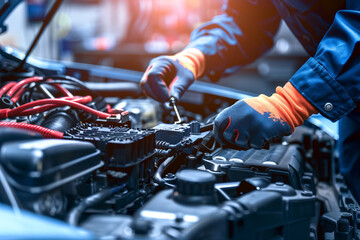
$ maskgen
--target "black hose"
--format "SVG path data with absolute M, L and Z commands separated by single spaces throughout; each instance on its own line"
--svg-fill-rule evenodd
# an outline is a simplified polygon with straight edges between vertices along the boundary
M 87 88 L 100 94 L 101 96 L 106 97 L 139 97 L 142 95 L 142 91 L 137 83 L 127 82 L 84 82 L 84 84 Z M 70 86 L 66 88 L 76 95 L 85 95 L 86 92 L 83 91 L 86 90 L 82 88 L 78 88 L 71 86 Z
M 81 88 L 86 89 L 86 90 L 91 92 L 97 96 L 100 96 L 100 94 L 93 90 L 92 90 L 84 84 L 84 82 L 74 77 L 69 76 L 65 75 L 53 75 L 51 76 L 46 76 L 46 78 L 44 78 L 45 81 L 49 79 L 55 80 L 53 81 L 52 82 L 57 82 L 55 81 L 57 80 L 64 81 L 68 82 L 69 85 L 76 85 L 80 87 Z M 63 82 L 59 82 L 59 81 L 56 83 L 65 83 Z M 48 82 L 46 83 L 52 83 L 50 82 Z
M 28 85 L 27 89 L 29 92 L 28 101 L 31 101 L 32 96 L 35 88 L 37 88 L 42 84 L 46 84 L 50 85 L 57 84 L 65 84 L 70 85 L 68 86 L 74 85 L 78 88 L 83 89 L 83 90 L 85 94 L 82 95 L 85 95 L 90 94 L 97 97 L 101 97 L 101 96 L 98 92 L 93 90 L 88 87 L 81 81 L 75 78 L 74 78 L 67 76 L 51 76 L 53 77 L 48 77 L 43 79 L 43 80 L 38 82 L 33 86 Z M 45 81 L 49 79 L 56 79 L 52 81 Z
M 168 167 L 175 158 L 174 156 L 168 158 L 163 162 L 161 163 L 156 172 L 154 176 L 154 178 L 155 182 L 159 184 L 161 187 L 165 187 L 174 188 L 176 187 L 172 184 L 166 182 L 162 177 L 162 175 L 166 167 Z
M 227 222 L 228 214 L 223 210 L 218 209 L 220 210 L 216 212 L 212 214 L 211 213 L 211 217 L 204 217 L 200 219 L 200 220 L 184 230 L 181 234 L 179 238 L 179 239 L 184 240 L 189 240 L 210 239 L 215 239 L 224 238 L 223 233 L 225 233 L 220 231 L 219 234 L 222 234 L 222 236 L 218 236 L 214 235 L 214 232 L 208 229 L 214 229 L 216 225 L 218 229 L 219 224 L 227 224 Z
M 86 198 L 77 206 L 72 209 L 69 214 L 67 220 L 68 223 L 75 226 L 77 225 L 82 215 L 85 211 L 87 209 L 101 203 L 116 193 L 124 189 L 126 185 L 124 184 L 117 187 L 110 189 L 105 189 L 93 195 Z
M 155 149 L 155 154 L 157 157 L 164 158 L 170 157 L 174 155 L 175 153 L 176 152 L 172 149 L 164 150 L 166 149 Z

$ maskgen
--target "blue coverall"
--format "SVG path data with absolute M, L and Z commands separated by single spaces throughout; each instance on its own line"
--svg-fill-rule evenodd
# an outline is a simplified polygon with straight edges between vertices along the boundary
M 340 159 L 340 170 L 345 177 L 356 199 L 360 202 L 360 111 L 357 105 L 360 100 L 360 0 L 239 0 L 228 0 L 224 5 L 224 13 L 193 31 L 188 48 L 197 48 L 204 53 L 206 61 L 205 75 L 215 72 L 217 76 L 230 67 L 246 65 L 261 56 L 273 46 L 273 38 L 279 28 L 280 20 L 283 19 L 311 57 L 307 61 L 292 77 L 290 81 L 293 85 L 307 100 L 313 104 L 322 115 L 333 121 L 339 120 L 339 134 L 340 138 L 338 142 Z

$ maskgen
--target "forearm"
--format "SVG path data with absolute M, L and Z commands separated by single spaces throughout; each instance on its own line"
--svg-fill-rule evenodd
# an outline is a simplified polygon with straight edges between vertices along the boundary
M 228 68 L 236 66 L 243 66 L 250 63 L 262 55 L 273 46 L 273 38 L 276 33 L 280 23 L 280 18 L 271 2 L 266 0 L 260 0 L 256 2 L 244 0 L 229 0 L 224 7 L 224 14 L 216 17 L 212 20 L 193 31 L 188 48 L 195 48 L 204 53 L 206 61 L 206 66 L 204 72 L 206 75 L 210 72 L 222 72 Z

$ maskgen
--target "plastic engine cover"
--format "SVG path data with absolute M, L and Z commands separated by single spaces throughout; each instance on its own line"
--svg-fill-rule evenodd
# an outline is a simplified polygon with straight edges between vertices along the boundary
M 269 150 L 264 149 L 260 150 L 251 149 L 246 151 L 240 151 L 233 149 L 220 149 L 213 154 L 204 157 L 203 162 L 205 168 L 215 174 L 226 174 L 226 181 L 241 181 L 247 178 L 257 176 L 270 177 L 272 182 L 283 182 L 292 186 L 297 189 L 302 189 L 302 177 L 304 174 L 304 157 L 298 145 L 294 144 L 286 145 L 277 144 L 271 146 Z
M 15 188 L 26 192 L 35 193 L 39 193 L 52 190 L 99 168 L 104 164 L 100 160 L 100 151 L 95 148 L 92 144 L 87 142 L 58 140 L 52 139 L 46 140 L 40 140 L 13 142 L 4 144 L 1 150 L 0 161 L 8 176 L 9 181 Z

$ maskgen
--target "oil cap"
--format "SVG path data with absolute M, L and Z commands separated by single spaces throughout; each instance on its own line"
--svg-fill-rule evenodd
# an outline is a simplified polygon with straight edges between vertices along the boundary
M 199 196 L 212 195 L 214 192 L 214 185 L 216 181 L 216 177 L 212 174 L 208 172 L 190 169 L 186 169 L 176 173 L 177 180 L 176 187 L 176 191 L 180 194 L 190 196 Z

